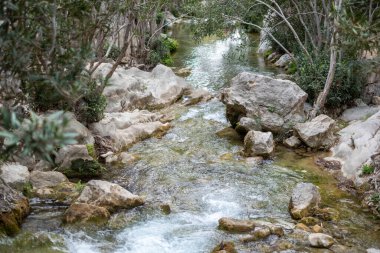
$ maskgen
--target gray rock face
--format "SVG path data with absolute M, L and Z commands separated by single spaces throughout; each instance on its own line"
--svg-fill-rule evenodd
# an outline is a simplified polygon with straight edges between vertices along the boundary
M 244 151 L 246 156 L 265 156 L 269 155 L 273 152 L 274 148 L 274 145 L 273 134 L 270 132 L 249 131 L 251 132 L 248 132 L 244 139 Z
M 292 218 L 297 219 L 301 219 L 304 217 L 312 216 L 318 208 L 321 198 L 320 194 L 316 186 L 310 183 L 298 183 L 293 190 L 292 195 L 290 200 L 289 209 Z
M 119 150 L 125 147 L 152 136 L 167 131 L 170 127 L 170 123 L 162 123 L 159 121 L 163 116 L 143 110 L 142 111 L 136 110 L 132 112 L 112 113 L 106 113 L 104 119 L 96 123 L 91 124 L 90 129 L 96 134 L 102 137 L 109 137 L 112 142 L 115 149 Z
M 334 136 L 335 121 L 329 117 L 325 115 L 320 115 L 308 122 L 303 123 L 299 123 L 295 125 L 294 129 L 296 133 L 305 144 L 312 148 L 322 149 L 326 149 L 331 147 L 334 143 L 336 139 Z
M 334 243 L 335 242 L 333 238 L 330 236 L 326 234 L 320 233 L 311 233 L 308 238 L 310 245 L 310 246 L 320 248 L 330 248 Z
M 105 181 L 99 180 L 93 180 L 89 181 L 76 201 L 76 203 L 84 203 L 102 207 L 106 208 L 110 212 L 120 208 L 125 208 L 129 209 L 144 204 L 144 200 L 140 197 L 131 193 L 122 187 L 116 184 Z
M 69 145 L 62 147 L 58 152 L 58 154 L 55 160 L 56 164 L 60 165 L 61 168 L 70 168 L 71 166 L 72 161 L 74 161 L 78 159 L 88 160 L 90 161 L 94 160 L 89 154 L 86 145 Z
M 252 130 L 257 131 L 261 131 L 261 127 L 260 122 L 257 121 L 257 120 L 246 117 L 242 117 L 236 126 L 235 130 L 240 134 L 244 135 L 248 133 L 248 132 Z
M 290 63 L 292 59 L 292 58 L 289 54 L 285 54 L 283 55 L 275 62 L 275 66 L 280 67 L 284 67 Z
M 21 191 L 22 191 L 25 184 L 29 182 L 30 176 L 30 174 L 28 168 L 17 163 L 6 163 L 0 167 L 0 178 L 7 184 L 14 189 Z
M 340 118 L 345 121 L 348 122 L 356 120 L 365 120 L 369 118 L 371 116 L 380 111 L 380 106 L 373 106 L 361 105 L 363 106 L 359 106 L 355 107 L 345 110 Z
M 68 126 L 64 129 L 68 132 L 72 132 L 77 133 L 78 136 L 76 138 L 79 144 L 94 144 L 95 141 L 93 136 L 89 129 L 84 126 L 83 124 L 76 120 L 74 114 L 70 112 L 66 112 L 65 115 L 69 120 Z
M 371 162 L 371 157 L 379 152 L 380 148 L 380 112 L 363 121 L 359 121 L 355 122 L 338 132 L 339 138 L 338 142 L 331 150 L 333 154 L 331 159 L 341 162 L 341 169 L 343 174 L 346 178 L 351 179 L 360 184 L 362 180 L 359 176 L 363 165 Z
M 291 148 L 295 148 L 299 147 L 302 143 L 299 139 L 300 138 L 294 137 L 296 136 L 292 136 L 288 138 L 283 141 L 283 144 L 288 147 Z
M 366 250 L 367 252 L 368 253 L 380 253 L 380 249 L 370 248 Z
M 126 70 L 122 67 L 118 67 L 112 76 L 109 81 L 110 85 L 105 88 L 103 93 L 107 98 L 107 105 L 106 112 L 118 112 L 136 109 L 158 109 L 169 105 L 175 102 L 181 97 L 188 86 L 183 78 L 176 76 L 170 68 L 163 65 L 158 65 L 150 72 L 146 72 L 137 68 L 133 68 Z M 95 72 L 93 76 L 105 77 L 113 65 L 103 62 Z
M 30 181 L 33 187 L 33 188 L 38 189 L 48 187 L 53 187 L 59 185 L 59 184 L 64 182 L 68 182 L 68 181 L 67 177 L 63 174 L 59 172 L 55 171 L 49 171 L 45 172 L 41 171 L 33 171 L 31 174 Z
M 303 107 L 308 95 L 298 86 L 293 82 L 287 80 L 275 79 L 265 76 L 247 72 L 244 72 L 232 79 L 230 87 L 223 90 L 221 94 L 221 100 L 226 106 L 226 116 L 234 127 L 242 117 L 247 117 L 259 121 L 262 129 L 276 133 L 280 133 L 291 129 L 295 123 L 303 122 L 305 118 Z

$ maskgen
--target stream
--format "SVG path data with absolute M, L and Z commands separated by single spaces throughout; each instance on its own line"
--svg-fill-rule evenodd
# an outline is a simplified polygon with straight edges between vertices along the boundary
M 294 224 L 288 212 L 288 204 L 293 187 L 299 182 L 312 182 L 319 186 L 322 196 L 322 204 L 339 210 L 340 216 L 339 221 L 326 225 L 342 234 L 341 243 L 351 248 L 353 252 L 364 252 L 368 247 L 380 248 L 380 221 L 363 211 L 356 199 L 336 187 L 336 182 L 327 172 L 323 172 L 314 165 L 314 156 L 323 154 L 296 153 L 281 147 L 276 148 L 275 156 L 260 166 L 250 164 L 238 154 L 242 148 L 242 139 L 231 130 L 225 116 L 225 106 L 216 99 L 209 102 L 189 107 L 180 106 L 168 109 L 176 116 L 172 123 L 173 127 L 164 137 L 148 139 L 133 146 L 128 151 L 138 159 L 135 163 L 113 170 L 105 179 L 118 183 L 134 193 L 146 197 L 146 204 L 141 207 L 115 214 L 106 226 L 99 227 L 95 226 L 82 227 L 76 226 L 62 227 L 60 219 L 66 207 L 49 203 L 41 203 L 38 199 L 31 200 L 33 211 L 23 224 L 23 232 L 14 239 L 6 238 L 0 239 L 0 252 L 66 252 L 81 253 L 104 252 L 127 253 L 192 253 L 209 252 L 223 240 L 236 242 L 236 247 L 239 252 L 271 252 L 267 245 L 274 245 L 282 239 L 271 236 L 263 241 L 246 244 L 239 243 L 239 235 L 226 233 L 218 229 L 218 219 L 225 217 L 248 219 L 259 219 L 290 226 Z M 193 73 L 185 79 L 193 86 L 205 88 L 215 94 L 237 74 L 243 71 L 250 71 L 271 75 L 279 73 L 278 69 L 265 65 L 262 59 L 255 54 L 258 36 L 247 36 L 250 46 L 241 46 L 242 37 L 237 32 L 225 39 L 210 38 L 199 43 L 193 41 L 187 27 L 182 25 L 175 25 L 172 30 L 174 37 L 179 41 L 180 47 L 174 57 L 175 67 L 190 67 Z M 305 252 L 333 252 L 310 248 L 295 238 L 291 237 L 287 240 L 298 250 Z M 162 205 L 170 205 L 171 214 L 164 214 L 161 209 Z

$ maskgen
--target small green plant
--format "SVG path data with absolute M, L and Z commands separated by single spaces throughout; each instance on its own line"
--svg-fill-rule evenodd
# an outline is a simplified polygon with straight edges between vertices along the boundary
M 29 182 L 25 184 L 23 188 L 23 195 L 27 197 L 31 197 L 33 188 L 32 184 Z
M 293 61 L 288 65 L 287 74 L 288 74 L 292 75 L 296 73 L 297 71 L 297 66 L 295 62 Z
M 82 180 L 79 180 L 75 185 L 75 187 L 76 191 L 81 192 L 82 192 L 82 191 L 86 185 L 85 184 L 80 181 Z
M 275 107 L 273 106 L 269 106 L 268 109 L 269 112 L 274 113 L 275 111 Z
M 97 161 L 95 160 L 90 161 L 90 160 L 77 159 L 77 160 L 72 161 L 71 166 L 70 168 L 65 169 L 62 171 L 68 178 L 87 179 L 97 178 L 101 176 L 106 169 Z
M 88 153 L 92 158 L 96 159 L 96 153 L 95 148 L 93 144 L 86 144 L 86 146 Z
M 270 48 L 269 50 L 266 50 L 263 55 L 265 59 L 269 57 L 273 52 Z
M 362 170 L 362 174 L 365 175 L 369 175 L 373 173 L 374 171 L 374 167 L 371 165 L 365 164 L 364 166 L 363 164 Z

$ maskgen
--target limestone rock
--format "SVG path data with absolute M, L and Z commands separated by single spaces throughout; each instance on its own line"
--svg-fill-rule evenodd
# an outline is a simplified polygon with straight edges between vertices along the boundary
M 212 250 L 212 253 L 238 253 L 238 252 L 235 248 L 235 246 L 233 242 L 223 242 L 218 245 Z
M 256 131 L 252 131 L 248 132 L 244 139 L 244 151 L 246 156 L 265 156 L 269 155 L 273 152 L 274 148 L 273 134 L 270 132 L 265 132 L 267 133 Z
M 362 173 L 362 165 L 371 162 L 371 157 L 379 152 L 380 148 L 380 112 L 377 113 L 364 121 L 359 121 L 355 122 L 338 132 L 339 140 L 337 144 L 331 149 L 332 153 L 332 159 L 340 162 L 343 176 L 354 181 L 356 183 L 360 184 L 363 180 L 358 176 Z
M 166 132 L 170 127 L 170 123 L 162 123 L 159 121 L 162 116 L 148 111 L 143 110 L 143 111 L 136 110 L 132 112 L 112 113 L 105 113 L 105 118 L 96 123 L 91 124 L 90 129 L 96 134 L 102 137 L 109 137 L 113 145 L 116 150 L 121 150 L 122 148 L 127 147 L 137 142 L 156 135 Z
M 380 249 L 370 248 L 365 251 L 368 253 L 380 253 Z
M 290 200 L 289 209 L 291 216 L 295 219 L 301 219 L 304 217 L 312 216 L 318 208 L 321 198 L 320 194 L 316 186 L 310 183 L 298 183 L 293 190 L 292 195 Z
M 183 104 L 187 106 L 193 105 L 202 102 L 206 102 L 213 98 L 212 97 L 211 93 L 204 89 L 191 89 L 190 91 L 186 93 L 183 100 L 184 100 Z
M 116 184 L 105 181 L 99 180 L 93 180 L 89 181 L 76 201 L 78 203 L 85 203 L 98 206 L 103 207 L 111 212 L 117 209 L 123 208 L 127 208 L 127 209 L 142 205 L 144 204 L 144 200 L 140 197 L 131 193 L 122 187 Z
M 291 148 L 295 148 L 299 147 L 302 143 L 296 136 L 292 136 L 288 138 L 283 141 L 283 144 L 287 147 Z
M 254 222 L 253 222 L 249 220 L 240 220 L 229 218 L 222 218 L 220 219 L 219 220 L 219 227 L 224 230 L 231 232 L 247 232 L 252 231 L 255 227 Z
M 189 68 L 182 68 L 177 70 L 176 69 L 175 74 L 181 77 L 186 77 L 190 75 L 191 73 L 191 69 Z
M 292 58 L 289 54 L 285 54 L 283 55 L 275 62 L 275 66 L 280 67 L 284 67 L 288 65 L 292 60 Z
M 334 136 L 335 121 L 326 115 L 320 115 L 308 122 L 303 123 L 299 123 L 295 125 L 294 129 L 296 133 L 305 144 L 312 148 L 323 149 L 327 149 L 331 147 L 334 143 L 336 139 Z
M 143 71 L 137 68 L 133 68 L 126 70 L 119 66 L 109 80 L 109 85 L 104 89 L 103 93 L 107 98 L 107 103 L 106 112 L 118 112 L 136 109 L 159 109 L 174 103 L 181 97 L 188 86 L 184 79 L 175 75 L 173 71 L 168 67 L 159 64 L 150 72 Z M 95 70 L 94 76 L 98 76 L 105 77 L 113 65 L 109 63 L 102 63 L 96 71 Z
M 65 223 L 89 222 L 100 222 L 108 220 L 110 216 L 110 214 L 106 208 L 94 205 L 83 203 L 74 203 L 68 208 L 64 214 L 64 218 L 63 219 Z
M 41 171 L 33 171 L 31 174 L 30 181 L 33 187 L 33 188 L 38 189 L 48 187 L 53 187 L 59 185 L 59 184 L 64 182 L 68 182 L 68 181 L 67 177 L 63 174 L 59 172 L 55 171 L 49 171 L 45 172 Z
M 28 168 L 17 163 L 4 163 L 0 168 L 0 178 L 7 184 L 11 187 L 17 190 L 22 191 L 25 185 L 29 182 L 30 176 L 30 174 Z
M 348 109 L 343 112 L 341 117 L 340 118 L 345 121 L 348 122 L 354 121 L 357 120 L 365 120 L 367 119 L 376 113 L 380 111 L 380 106 L 369 106 L 364 104 L 364 105 L 359 106 Z
M 52 199 L 58 202 L 66 204 L 71 204 L 80 194 L 80 190 L 77 185 L 77 184 L 69 182 L 63 182 L 57 185 L 42 188 L 34 189 L 32 190 L 31 194 L 33 197 L 37 197 L 41 199 Z
M 11 236 L 15 235 L 20 231 L 20 227 L 23 220 L 30 212 L 30 208 L 28 199 L 23 196 L 9 186 L 0 178 L 0 230 L 3 230 L 7 234 Z
M 310 246 L 320 248 L 329 248 L 334 244 L 334 240 L 331 236 L 321 233 L 311 233 L 308 238 L 310 245 Z
M 248 132 L 252 130 L 257 131 L 261 131 L 261 126 L 258 120 L 253 119 L 246 117 L 242 117 L 237 124 L 235 129 L 238 133 L 242 135 L 246 135 Z
M 292 81 L 277 79 L 265 76 L 247 72 L 243 72 L 232 79 L 230 87 L 222 90 L 221 97 L 222 102 L 226 105 L 226 116 L 234 127 L 242 117 L 247 117 L 258 121 L 262 129 L 276 133 L 281 133 L 290 130 L 295 123 L 304 121 L 305 117 L 303 107 L 308 95 L 298 86 Z
M 56 158 L 55 161 L 61 168 L 70 168 L 72 164 L 72 162 L 79 159 L 89 161 L 94 161 L 93 157 L 89 155 L 88 149 L 86 145 L 66 145 L 59 150 Z
M 66 112 L 64 115 L 69 121 L 67 127 L 66 125 L 65 131 L 70 132 L 76 133 L 77 135 L 76 140 L 77 140 L 79 144 L 94 144 L 95 142 L 94 138 L 92 134 L 88 128 L 86 127 L 75 118 L 74 114 L 70 112 Z

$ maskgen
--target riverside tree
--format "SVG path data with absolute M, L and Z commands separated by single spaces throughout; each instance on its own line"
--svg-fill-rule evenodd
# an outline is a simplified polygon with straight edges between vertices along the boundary
M 40 113 L 50 110 L 73 111 L 81 122 L 85 124 L 101 120 L 107 102 L 102 94 L 104 88 L 118 65 L 122 63 L 134 64 L 147 62 L 152 43 L 158 38 L 165 25 L 161 17 L 163 12 L 178 3 L 167 0 L 128 0 L 124 1 L 84 0 L 50 0 L 46 1 L 30 0 L 6 0 L 0 2 L 0 98 L 2 110 L 0 121 L 0 129 L 2 153 L 30 155 L 37 154 L 48 160 L 57 148 L 73 141 L 71 136 L 63 134 L 62 129 L 67 122 L 62 113 L 41 120 L 33 111 Z M 91 74 L 105 61 L 112 61 L 113 67 L 104 80 L 95 80 Z

